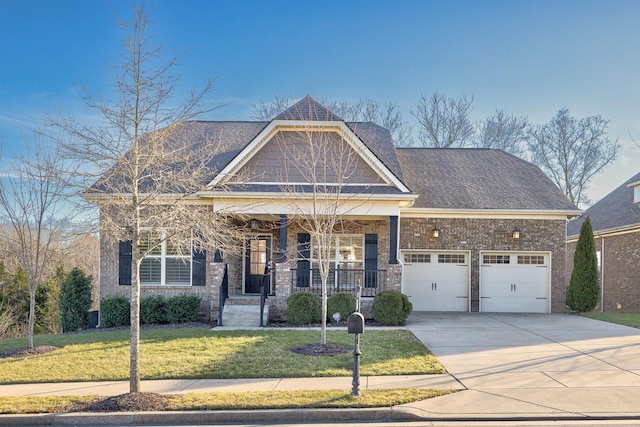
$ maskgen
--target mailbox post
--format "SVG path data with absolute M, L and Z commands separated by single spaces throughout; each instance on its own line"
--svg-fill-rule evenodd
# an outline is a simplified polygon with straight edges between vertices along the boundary
M 360 396 L 359 386 L 360 384 L 360 356 L 361 354 L 359 346 L 359 335 L 364 332 L 364 318 L 362 314 L 358 312 L 355 312 L 349 316 L 347 323 L 348 333 L 355 335 L 354 352 L 353 350 L 354 360 L 352 388 L 352 396 Z

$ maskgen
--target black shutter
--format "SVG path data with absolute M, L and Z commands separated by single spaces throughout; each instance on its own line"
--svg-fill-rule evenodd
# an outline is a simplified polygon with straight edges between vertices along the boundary
M 118 284 L 125 286 L 130 286 L 132 279 L 132 241 L 119 241 L 119 279 Z
M 297 248 L 298 252 L 296 287 L 310 287 L 310 264 L 311 250 L 310 233 L 298 233 L 298 244 Z
M 378 254 L 378 234 L 365 234 L 365 257 L 364 261 L 365 275 L 365 282 L 364 284 L 365 288 L 375 288 L 377 285 Z
M 192 286 L 206 286 L 206 250 L 197 250 L 196 251 L 194 247 L 192 258 Z

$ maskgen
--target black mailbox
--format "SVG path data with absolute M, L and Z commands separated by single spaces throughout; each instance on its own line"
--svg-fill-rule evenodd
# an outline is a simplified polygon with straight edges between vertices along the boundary
M 353 334 L 360 334 L 364 332 L 364 318 L 362 314 L 358 312 L 354 312 L 348 317 L 347 324 L 348 333 Z

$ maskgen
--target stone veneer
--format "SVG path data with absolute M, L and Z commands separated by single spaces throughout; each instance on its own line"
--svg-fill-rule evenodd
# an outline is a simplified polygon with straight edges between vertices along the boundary
M 603 293 L 604 297 L 603 312 L 635 312 L 640 311 L 640 230 L 634 232 L 609 236 L 599 236 L 595 238 L 596 251 L 601 252 L 601 260 L 603 267 L 600 278 L 604 277 Z M 568 287 L 573 268 L 575 249 L 578 241 L 567 244 L 567 272 L 566 283 Z M 596 310 L 601 310 L 602 306 L 600 302 Z
M 565 238 L 566 220 L 502 219 L 463 218 L 400 218 L 400 252 L 404 249 L 452 250 L 471 251 L 471 311 L 479 311 L 479 251 L 542 251 L 551 253 L 551 312 L 565 312 L 565 257 L 566 247 Z M 431 232 L 435 227 L 443 231 L 438 239 L 431 237 Z M 516 240 L 512 239 L 512 231 L 516 228 L 520 229 L 520 239 Z

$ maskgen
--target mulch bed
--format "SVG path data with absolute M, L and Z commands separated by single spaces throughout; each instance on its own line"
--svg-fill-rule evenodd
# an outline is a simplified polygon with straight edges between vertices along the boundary
M 69 412 L 127 412 L 150 411 L 160 411 L 164 410 L 170 397 L 155 393 L 129 393 L 120 395 L 98 399 L 90 403 L 78 404 L 68 409 Z
M 27 347 L 22 347 L 6 351 L 0 354 L 0 358 L 17 358 L 36 355 L 44 354 L 61 349 L 62 347 L 51 346 L 47 345 L 43 345 L 41 346 L 36 346 L 31 348 Z
M 307 345 L 297 346 L 290 349 L 293 352 L 299 354 L 313 356 L 333 356 L 347 353 L 353 350 L 344 346 L 331 344 L 309 344 Z

